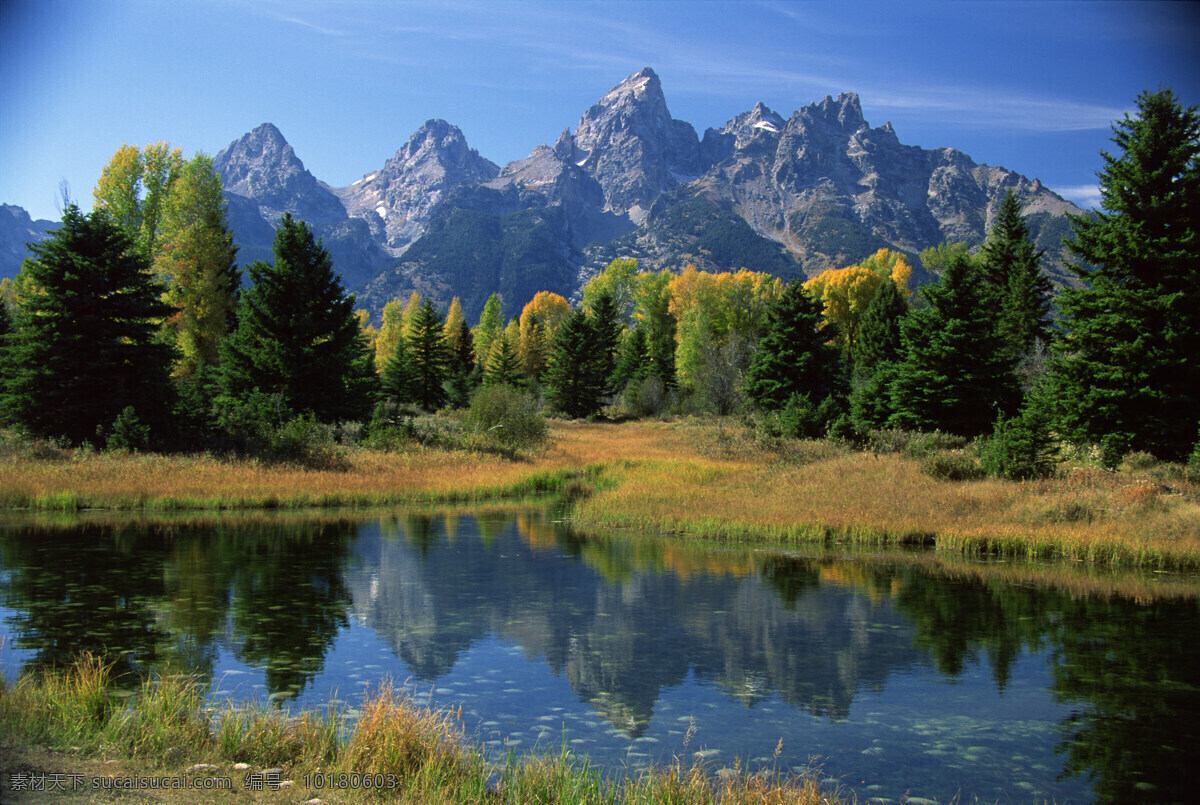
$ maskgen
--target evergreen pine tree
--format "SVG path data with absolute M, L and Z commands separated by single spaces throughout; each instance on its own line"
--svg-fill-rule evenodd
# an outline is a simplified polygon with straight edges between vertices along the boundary
M 908 311 L 908 304 L 897 285 L 890 281 L 882 284 L 864 314 L 860 324 L 854 354 L 853 390 L 850 396 L 850 416 L 854 426 L 861 430 L 883 427 L 892 414 L 890 386 L 895 374 L 895 366 L 902 354 L 901 322 Z
M 25 282 L 37 292 L 21 295 L 21 327 L 9 341 L 9 379 L 5 407 L 13 418 L 40 436 L 65 438 L 73 443 L 104 444 L 104 434 L 126 407 L 133 406 L 139 421 L 161 432 L 167 423 L 171 394 L 169 368 L 174 352 L 155 338 L 158 324 L 171 310 L 159 300 L 163 289 L 153 279 L 148 261 L 136 248 L 130 237 L 101 210 L 87 215 L 68 204 L 61 227 L 43 242 L 31 245 L 32 257 L 24 263 Z
M 400 405 L 407 405 L 414 401 L 415 376 L 406 339 L 400 338 L 396 342 L 391 355 L 385 364 L 381 378 L 383 392 Z
M 760 343 L 746 376 L 746 394 L 755 405 L 766 410 L 779 410 L 795 395 L 806 395 L 817 401 L 837 391 L 840 358 L 828 328 L 823 328 L 822 305 L 810 296 L 799 280 L 788 284 L 768 312 L 766 333 Z
M 444 384 L 450 368 L 451 356 L 444 339 L 444 324 L 441 315 L 435 308 L 431 299 L 426 297 L 415 312 L 409 325 L 408 350 L 413 370 L 413 400 L 427 411 L 436 411 L 446 404 L 447 396 Z
M 610 387 L 622 390 L 631 382 L 639 382 L 645 379 L 650 373 L 650 361 L 647 351 L 647 343 L 645 330 L 639 326 L 627 332 L 625 337 L 620 347 L 618 360 L 613 373 Z
M 998 331 L 1010 356 L 1017 359 L 1029 352 L 1037 340 L 1047 344 L 1050 339 L 1050 302 L 1052 287 L 1050 280 L 1040 269 L 1041 252 L 1036 252 L 1028 227 L 1020 213 L 1020 204 L 1013 192 L 1009 191 L 1004 198 L 978 259 Z
M 924 430 L 938 429 L 970 437 L 989 431 L 998 413 L 1007 415 L 1018 405 L 1020 394 L 1014 364 L 996 331 L 977 268 L 961 255 L 953 255 L 938 282 L 921 288 L 928 307 L 912 311 L 902 320 L 901 333 L 904 355 L 896 366 L 891 388 L 891 401 L 894 411 L 889 424 L 904 428 Z
M 521 375 L 519 358 L 509 333 L 501 332 L 494 341 L 491 355 L 487 362 L 482 381 L 484 386 L 501 385 L 507 385 L 517 388 L 521 386 Z
M 6 426 L 12 424 L 12 416 L 5 402 L 8 393 L 9 381 L 11 374 L 9 351 L 9 342 L 13 335 L 13 327 L 6 302 L 0 298 L 0 426 Z
M 616 298 L 611 291 L 605 290 L 595 297 L 590 308 L 592 326 L 595 332 L 596 359 L 598 363 L 597 370 L 604 380 L 604 395 L 618 394 L 623 386 L 615 386 L 615 372 L 622 328 L 621 313 Z
M 599 411 L 605 390 L 607 378 L 604 372 L 604 365 L 599 356 L 600 348 L 598 337 L 592 322 L 581 307 L 571 313 L 560 328 L 551 346 L 549 364 L 543 376 L 548 401 L 553 408 L 573 418 L 587 417 Z
M 451 365 L 448 381 L 448 401 L 452 408 L 463 408 L 469 404 L 471 393 L 476 385 L 478 375 L 475 362 L 474 340 L 470 328 L 461 317 L 458 323 L 458 332 L 454 344 L 450 361 Z
M 274 237 L 274 264 L 257 261 L 247 268 L 252 285 L 242 293 L 237 329 L 222 343 L 220 380 L 225 407 L 249 400 L 256 392 L 273 397 L 277 410 L 314 414 L 320 421 L 363 420 L 372 412 L 377 384 L 371 357 L 353 309 L 354 297 L 346 294 L 329 255 L 304 222 L 285 214 Z
M 1072 219 L 1074 238 L 1066 243 L 1081 263 L 1073 268 L 1085 285 L 1062 293 L 1060 300 L 1066 336 L 1058 343 L 1052 369 L 1060 426 L 1071 439 L 1106 443 L 1114 460 L 1125 450 L 1143 450 L 1167 459 L 1183 459 L 1195 435 L 1200 414 L 1200 204 L 1200 117 L 1195 106 L 1184 110 L 1170 89 L 1139 96 L 1137 116 L 1115 123 L 1113 140 L 1121 150 L 1117 157 L 1101 151 L 1105 166 L 1099 174 L 1103 210 Z

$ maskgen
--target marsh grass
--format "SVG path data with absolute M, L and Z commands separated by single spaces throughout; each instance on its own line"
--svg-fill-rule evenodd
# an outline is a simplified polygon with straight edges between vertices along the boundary
M 935 478 L 921 471 L 921 462 L 946 453 L 961 455 L 951 463 L 970 461 L 953 439 L 906 440 L 905 434 L 881 434 L 891 440 L 887 450 L 863 452 L 825 442 L 793 442 L 781 448 L 725 424 L 682 422 L 663 441 L 673 449 L 641 459 L 604 462 L 595 470 L 604 480 L 594 494 L 578 502 L 572 515 L 575 525 L 585 530 L 626 529 L 656 531 L 706 540 L 764 540 L 823 545 L 845 544 L 870 546 L 932 544 L 940 551 L 970 556 L 987 554 L 1164 569 L 1200 569 L 1200 485 L 1182 478 L 1169 485 L 1142 476 L 1146 467 L 1110 472 L 1088 465 L 1064 468 L 1055 478 L 1021 482 L 985 478 L 962 482 Z M 621 440 L 613 434 L 608 450 Z
M 12 461 L 0 467 L 0 508 L 71 512 L 96 508 L 154 513 L 197 511 L 465 504 L 565 495 L 571 499 L 573 524 L 585 530 L 634 529 L 708 539 L 881 546 L 918 544 L 967 555 L 987 554 L 1173 569 L 1200 569 L 1200 484 L 1184 468 L 1134 454 L 1118 472 L 1105 471 L 1091 453 L 1070 451 L 1054 477 L 1021 482 L 977 477 L 975 460 L 957 436 L 877 431 L 865 451 L 838 442 L 768 438 L 731 420 L 708 419 L 615 424 L 554 423 L 548 447 L 514 459 L 490 453 L 420 446 L 396 453 L 352 450 L 346 469 L 336 471 L 194 456 L 76 453 L 51 459 L 34 458 L 29 450 L 13 450 Z
M 433 710 L 398 692 L 386 681 L 368 694 L 348 735 L 346 712 L 333 706 L 322 715 L 309 710 L 293 716 L 267 706 L 226 704 L 211 712 L 206 708 L 203 688 L 193 677 L 165 676 L 146 682 L 133 696 L 119 697 L 113 687 L 110 665 L 88 653 L 71 666 L 54 673 L 23 676 L 10 685 L 0 678 L 0 725 L 7 742 L 67 751 L 80 761 L 117 756 L 122 773 L 129 771 L 128 761 L 137 761 L 137 774 L 151 768 L 182 770 L 198 762 L 215 764 L 250 763 L 254 768 L 277 767 L 297 786 L 304 773 L 393 775 L 399 787 L 389 790 L 363 788 L 322 794 L 332 802 L 400 801 L 462 803 L 679 803 L 756 802 L 829 803 L 839 801 L 835 792 L 823 792 L 814 777 L 749 776 L 736 767 L 719 776 L 699 765 L 644 770 L 634 775 L 605 777 L 564 746 L 555 754 L 509 756 L 501 768 L 498 782 L 479 748 L 466 740 L 458 712 Z M 180 795 L 173 802 L 204 802 L 205 791 Z M 249 792 L 235 790 L 226 799 L 261 801 Z

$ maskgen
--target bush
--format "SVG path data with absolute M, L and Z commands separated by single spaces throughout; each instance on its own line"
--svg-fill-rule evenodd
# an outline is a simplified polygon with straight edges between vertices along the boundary
M 962 450 L 947 451 L 932 453 L 923 458 L 920 465 L 922 472 L 936 479 L 948 481 L 961 481 L 974 480 L 984 477 L 985 473 L 977 461 Z
M 1200 482 L 1200 439 L 1198 439 L 1193 448 L 1186 463 L 1186 476 L 1189 481 Z
M 137 451 L 145 449 L 149 442 L 150 436 L 150 428 L 139 420 L 133 406 L 126 406 L 114 421 L 106 440 L 106 449 L 110 451 Z
M 1035 407 L 1027 407 L 1020 415 L 1007 420 L 998 416 L 991 437 L 982 440 L 979 451 L 982 466 L 985 472 L 991 476 L 1013 480 L 1023 480 L 1047 477 L 1054 473 L 1058 455 L 1057 449 L 1051 438 L 1047 421 Z
M 497 384 L 482 387 L 473 394 L 465 420 L 467 429 L 509 450 L 532 449 L 541 445 L 547 438 L 549 429 L 545 418 L 538 409 L 535 399 L 529 394 L 506 384 Z
M 634 380 L 629 382 L 622 393 L 621 400 L 621 407 L 630 415 L 639 418 L 658 415 L 666 409 L 669 401 L 666 388 L 662 380 L 656 375 L 650 375 L 641 380 Z
M 931 432 L 911 431 L 893 428 L 870 430 L 866 438 L 866 447 L 875 453 L 902 453 L 913 458 L 924 458 L 940 452 L 963 449 L 967 443 L 967 438 L 935 430 Z
M 779 430 L 781 435 L 788 438 L 804 438 L 815 439 L 824 437 L 832 424 L 842 413 L 841 407 L 832 395 L 827 396 L 815 407 L 807 394 L 793 394 L 779 413 Z
M 337 427 L 317 421 L 313 414 L 309 413 L 285 422 L 282 426 L 269 432 L 267 448 L 263 452 L 265 458 L 278 461 L 294 462 L 317 468 L 331 468 L 341 465 L 341 458 L 335 448 Z

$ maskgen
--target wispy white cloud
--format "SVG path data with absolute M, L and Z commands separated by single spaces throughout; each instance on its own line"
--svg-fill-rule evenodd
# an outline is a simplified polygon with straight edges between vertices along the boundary
M 1100 206 L 1101 194 L 1099 186 L 1095 184 L 1056 187 L 1050 189 L 1084 209 L 1096 209 Z

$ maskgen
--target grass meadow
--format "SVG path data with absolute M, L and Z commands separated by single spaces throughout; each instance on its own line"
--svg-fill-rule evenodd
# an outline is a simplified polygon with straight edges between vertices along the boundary
M 144 513 L 198 510 L 287 509 L 477 503 L 563 494 L 573 501 L 571 519 L 581 530 L 632 530 L 715 541 L 769 541 L 795 544 L 924 545 L 957 555 L 989 554 L 1171 570 L 1200 570 L 1200 485 L 1176 467 L 1136 457 L 1113 473 L 1086 459 L 1063 462 L 1054 478 L 1022 482 L 991 479 L 943 480 L 922 471 L 923 458 L 899 450 L 880 454 L 825 441 L 764 440 L 732 421 L 684 420 L 676 422 L 554 423 L 548 447 L 515 456 L 416 445 L 393 453 L 344 448 L 334 468 L 318 468 L 202 455 L 180 456 L 7 448 L 0 466 L 0 509 L 35 511 L 129 510 Z

